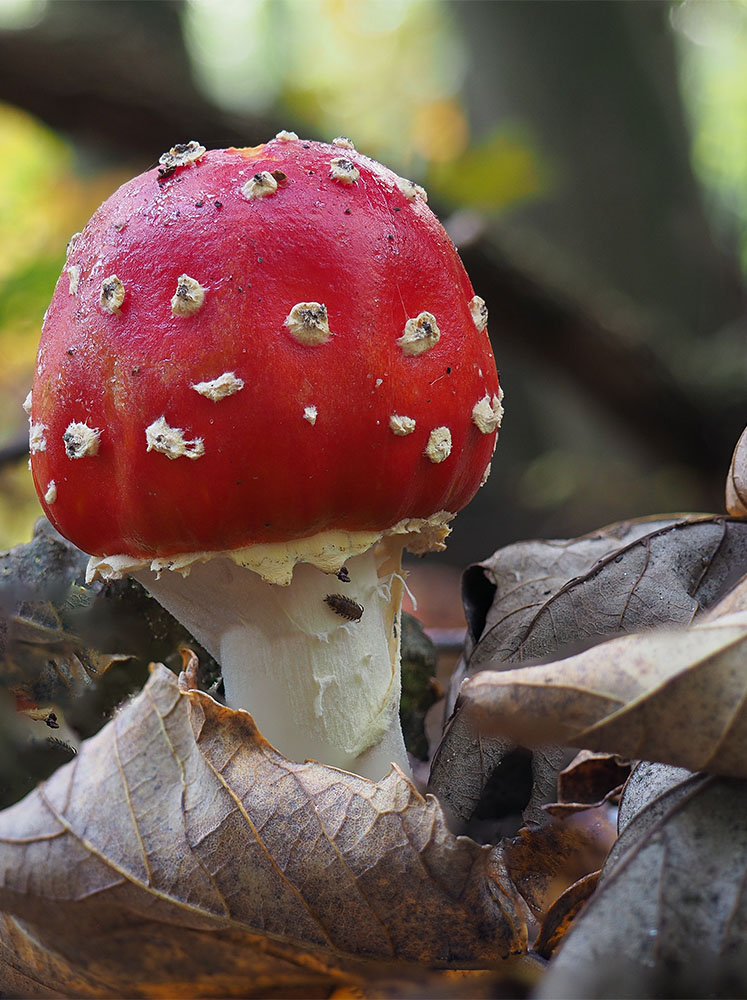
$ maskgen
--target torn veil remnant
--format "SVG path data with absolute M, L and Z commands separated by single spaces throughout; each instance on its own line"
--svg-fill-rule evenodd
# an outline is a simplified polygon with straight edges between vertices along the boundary
M 488 322 L 488 310 L 485 301 L 480 296 L 475 295 L 470 302 L 470 309 L 476 329 L 480 332 L 484 332 L 487 328 Z
M 331 337 L 326 306 L 318 302 L 303 302 L 295 304 L 284 321 L 293 336 L 299 343 L 309 346 L 324 344 Z
M 99 209 L 71 249 L 44 323 L 30 405 L 31 467 L 41 504 L 56 528 L 91 555 L 90 577 L 133 573 L 222 664 L 227 704 L 250 711 L 264 736 L 293 760 L 314 759 L 379 779 L 393 762 L 408 767 L 399 721 L 399 617 L 403 590 L 402 553 L 442 549 L 451 519 L 475 494 L 493 453 L 499 385 L 489 341 L 475 316 L 475 294 L 451 241 L 424 202 L 424 192 L 338 138 L 334 144 L 301 141 L 291 132 L 258 147 L 206 151 L 196 140 L 173 147 L 155 168 L 125 184 Z M 388 248 L 407 246 L 408 252 L 395 257 Z
M 69 281 L 69 293 L 73 295 L 77 294 L 80 277 L 80 266 L 74 266 L 67 268 L 67 272 Z
M 397 341 L 405 355 L 419 355 L 436 345 L 440 338 L 440 331 L 435 316 L 429 312 L 421 312 L 417 317 L 408 319 L 405 325 L 403 334 Z
M 400 177 L 396 177 L 396 184 L 399 189 L 409 200 L 414 201 L 419 198 L 426 202 L 428 201 L 427 192 L 423 187 L 406 178 Z
M 330 163 L 330 176 L 332 180 L 339 182 L 345 185 L 353 184 L 359 180 L 360 174 L 358 169 L 349 159 L 342 157 L 334 158 Z
M 177 281 L 176 291 L 171 301 L 171 308 L 173 316 L 189 316 L 197 312 L 203 305 L 205 298 L 205 290 L 197 280 L 186 274 L 181 274 Z
M 487 394 L 475 404 L 472 410 L 472 418 L 475 425 L 483 434 L 491 434 L 497 431 L 500 427 L 503 415 L 502 390 L 492 398 Z
M 178 144 L 160 156 L 158 172 L 159 179 L 163 180 L 175 172 L 179 167 L 191 165 L 200 159 L 206 151 L 205 147 L 196 141 L 192 140 L 186 143 Z
M 101 429 L 93 428 L 83 422 L 72 421 L 65 430 L 63 437 L 65 452 L 68 458 L 74 460 L 89 456 L 94 456 L 98 454 Z
M 147 451 L 155 451 L 163 454 L 168 458 L 172 460 L 182 457 L 193 459 L 201 458 L 205 451 L 203 439 L 186 440 L 183 429 L 170 426 L 163 415 L 144 429 L 147 446 Z
M 243 184 L 241 188 L 241 192 L 244 198 L 248 200 L 263 198 L 274 194 L 277 190 L 278 186 L 278 182 L 272 172 L 265 170 L 257 173 Z
M 29 448 L 31 455 L 40 452 L 44 452 L 47 446 L 46 435 L 47 426 L 43 424 L 30 422 L 29 439 Z
M 431 462 L 438 464 L 444 461 L 450 456 L 452 449 L 452 438 L 451 433 L 448 427 L 441 426 L 431 430 L 425 450 L 425 454 Z
M 401 436 L 405 436 L 414 432 L 416 426 L 416 422 L 413 418 L 396 414 L 391 414 L 389 421 L 389 425 L 394 434 Z
M 116 274 L 113 274 L 102 282 L 100 290 L 99 303 L 102 309 L 107 312 L 114 314 L 118 314 L 124 302 L 125 296 L 125 287 L 122 281 L 118 278 Z
M 244 380 L 236 376 L 235 372 L 226 372 L 214 379 L 194 384 L 190 387 L 201 395 L 216 402 L 230 396 L 244 388 Z

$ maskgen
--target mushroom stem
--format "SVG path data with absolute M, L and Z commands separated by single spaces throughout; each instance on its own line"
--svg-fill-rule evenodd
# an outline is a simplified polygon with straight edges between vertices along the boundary
M 401 544 L 388 540 L 346 562 L 349 583 L 307 564 L 296 565 L 290 586 L 265 583 L 258 574 L 220 556 L 192 567 L 189 577 L 167 571 L 157 578 L 151 571 L 141 571 L 135 576 L 165 608 L 177 617 L 221 664 L 228 706 L 250 711 L 261 732 L 283 755 L 298 761 L 310 758 L 378 781 L 394 762 L 408 773 L 409 769 L 399 718 L 400 682 L 400 612 L 403 587 L 401 572 Z M 357 615 L 362 608 L 358 621 L 342 613 Z

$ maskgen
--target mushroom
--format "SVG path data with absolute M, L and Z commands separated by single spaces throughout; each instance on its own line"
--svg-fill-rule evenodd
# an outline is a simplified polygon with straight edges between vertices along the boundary
M 399 616 L 404 584 L 401 559 L 404 546 L 417 553 L 443 548 L 451 519 L 479 488 L 494 450 L 498 421 L 472 418 L 500 397 L 497 375 L 482 311 L 475 320 L 473 290 L 452 242 L 413 185 L 348 146 L 346 182 L 338 180 L 340 145 L 301 141 L 288 133 L 255 148 L 203 151 L 163 169 L 155 168 L 126 183 L 102 205 L 73 245 L 43 325 L 33 389 L 31 423 L 46 441 L 32 450 L 32 470 L 40 500 L 55 528 L 92 556 L 88 573 L 104 578 L 133 574 L 222 664 L 227 705 L 250 711 L 266 738 L 292 760 L 313 759 L 379 779 L 393 762 L 408 768 L 399 721 Z M 257 177 L 274 179 L 271 196 L 246 198 Z M 113 294 L 102 298 L 102 286 L 117 276 Z M 70 295 L 70 268 L 77 274 L 75 295 Z

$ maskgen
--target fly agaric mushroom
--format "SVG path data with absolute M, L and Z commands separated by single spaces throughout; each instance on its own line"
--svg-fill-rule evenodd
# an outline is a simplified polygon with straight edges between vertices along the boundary
M 260 147 L 207 151 L 195 141 L 173 149 L 156 168 L 128 182 L 104 203 L 72 245 L 44 323 L 31 402 L 32 471 L 42 506 L 55 528 L 91 555 L 90 575 L 134 575 L 221 662 L 228 706 L 250 710 L 264 735 L 291 759 L 312 758 L 378 779 L 393 762 L 408 767 L 399 722 L 399 617 L 403 585 L 401 552 L 442 549 L 449 522 L 485 479 L 502 411 L 484 304 L 474 293 L 454 246 L 424 201 L 424 192 L 351 147 L 311 142 L 284 133 Z

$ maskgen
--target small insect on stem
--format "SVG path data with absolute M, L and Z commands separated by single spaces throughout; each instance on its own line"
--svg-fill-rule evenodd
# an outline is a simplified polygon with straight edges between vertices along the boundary
M 333 612 L 351 621 L 358 621 L 362 616 L 364 608 L 354 600 L 341 594 L 330 594 L 323 599 Z

